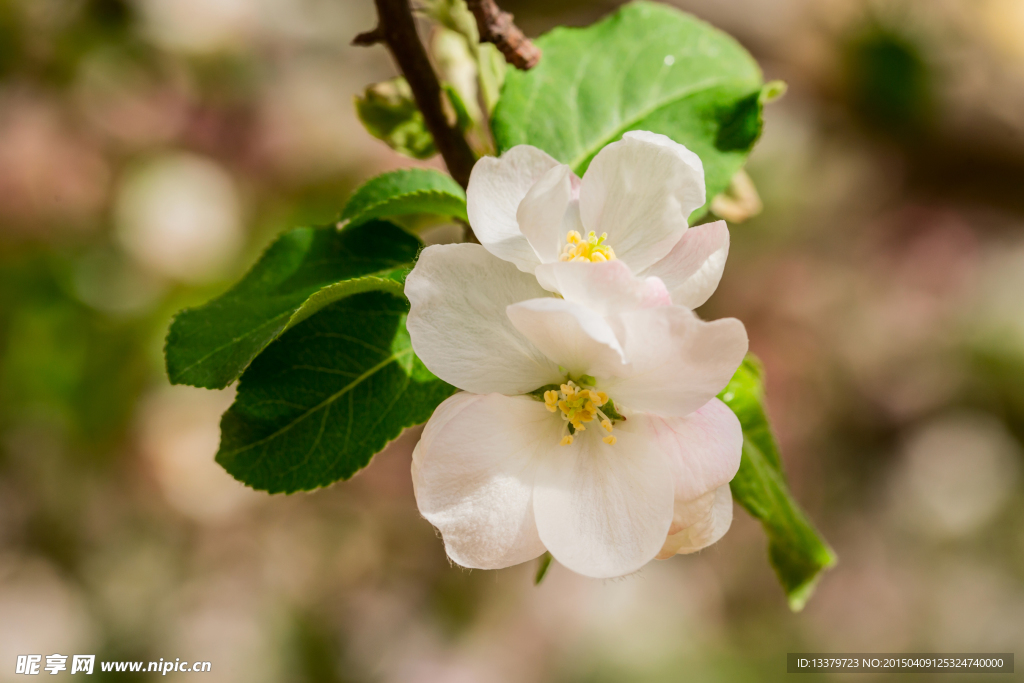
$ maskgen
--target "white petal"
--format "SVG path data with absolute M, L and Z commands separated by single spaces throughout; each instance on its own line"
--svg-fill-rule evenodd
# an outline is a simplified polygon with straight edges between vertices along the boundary
M 709 546 L 721 539 L 731 526 L 733 511 L 731 492 L 727 483 L 701 499 L 700 505 L 708 509 L 697 522 L 668 536 L 657 558 L 664 559 L 676 554 L 688 554 Z
M 699 158 L 683 146 L 664 136 L 642 131 L 632 131 L 624 135 L 622 140 L 607 145 L 595 156 L 582 180 L 580 195 L 580 209 L 582 222 L 587 230 L 609 233 L 607 242 L 614 250 L 616 255 L 637 273 L 666 256 L 686 231 L 689 213 L 704 204 L 705 196 L 703 168 Z
M 568 228 L 564 226 L 567 218 L 571 222 L 575 222 L 576 208 L 570 216 L 565 216 L 573 199 L 573 175 L 568 165 L 560 165 L 553 168 L 541 177 L 531 188 L 519 205 L 516 215 L 520 230 L 526 237 L 535 251 L 541 263 L 550 263 L 558 260 L 559 253 Z
M 680 418 L 667 418 L 645 415 L 640 419 L 649 420 L 652 432 L 672 465 L 676 501 L 684 503 L 698 498 L 731 481 L 739 469 L 743 442 L 743 433 L 739 420 L 730 408 L 719 399 L 713 398 L 706 404 L 688 416 Z M 689 525 L 686 520 L 681 519 L 676 522 L 682 526 Z
M 716 505 L 716 495 L 720 498 L 739 469 L 744 436 L 738 418 L 725 404 L 716 398 L 686 418 L 663 418 L 645 415 L 632 416 L 627 422 L 648 421 L 655 439 L 667 457 L 672 473 L 675 499 L 673 521 L 659 559 L 681 552 L 691 552 L 718 539 L 725 531 L 731 518 L 731 496 L 727 516 Z
M 469 568 L 498 569 L 533 559 L 544 552 L 535 524 L 532 495 L 537 463 L 551 457 L 548 451 L 558 448 L 562 421 L 547 411 L 542 403 L 529 398 L 459 393 L 442 403 L 426 426 L 413 455 L 412 474 L 417 504 L 422 515 L 441 532 L 448 555 L 454 562 Z
M 541 286 L 548 290 L 561 294 L 565 300 L 581 304 L 604 316 L 623 311 L 673 304 L 669 293 L 662 281 L 656 277 L 636 277 L 622 261 L 614 260 L 605 262 L 593 263 L 585 261 L 545 263 L 536 269 L 535 274 Z
M 692 227 L 686 232 L 668 255 L 640 274 L 659 277 L 669 290 L 673 303 L 694 309 L 705 303 L 718 286 L 723 273 L 729 250 L 729 232 L 724 220 Z
M 523 271 L 531 272 L 539 262 L 537 255 L 525 236 L 521 233 L 517 219 L 517 211 L 521 202 L 534 184 L 558 162 L 540 149 L 527 145 L 520 145 L 510 149 L 500 157 L 483 157 L 474 165 L 467 190 L 467 212 L 471 227 L 482 245 L 489 251 L 500 258 L 513 263 Z
M 628 420 L 614 430 L 618 440 L 614 446 L 603 443 L 596 425 L 577 435 L 572 445 L 559 448 L 539 467 L 534 492 L 535 519 L 541 540 L 557 561 L 577 573 L 596 578 L 608 578 L 634 572 L 656 556 L 664 542 L 672 520 L 672 492 L 671 475 L 667 461 L 649 434 L 630 425 Z
M 407 326 L 415 352 L 431 372 L 458 388 L 476 393 L 522 394 L 560 379 L 557 364 L 552 362 L 512 325 L 504 311 L 509 304 L 548 294 L 537 283 L 535 278 L 490 254 L 479 245 L 469 244 L 433 245 L 423 250 L 415 267 L 406 280 L 405 291 L 411 303 Z
M 711 322 L 703 322 L 689 309 L 679 306 L 668 306 L 621 313 L 608 318 L 621 342 L 632 371 L 628 376 L 599 383 L 617 404 L 630 410 L 650 413 L 666 417 L 683 417 L 704 406 L 724 388 L 742 361 L 749 345 L 743 323 L 735 319 L 722 319 Z
M 513 325 L 549 359 L 565 368 L 573 377 L 586 374 L 598 377 L 613 377 L 623 375 L 626 371 L 622 349 L 615 333 L 602 316 L 584 306 L 560 299 L 549 297 L 521 302 L 507 307 L 507 314 Z

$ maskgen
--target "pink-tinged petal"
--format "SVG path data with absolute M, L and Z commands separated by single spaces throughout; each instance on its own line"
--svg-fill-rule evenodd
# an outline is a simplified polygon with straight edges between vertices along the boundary
M 530 560 L 544 553 L 534 518 L 533 491 L 537 464 L 552 457 L 550 451 L 557 449 L 562 425 L 560 420 L 545 409 L 544 404 L 525 397 L 509 397 L 498 394 L 482 395 L 459 393 L 442 403 L 427 424 L 413 455 L 412 472 L 416 500 L 421 514 L 442 533 L 448 556 L 456 563 L 469 568 L 498 569 Z
M 467 190 L 467 212 L 471 227 L 482 245 L 495 256 L 515 264 L 520 270 L 531 272 L 540 262 L 536 253 L 519 227 L 517 214 L 520 204 L 537 181 L 559 163 L 542 150 L 528 145 L 520 145 L 510 149 L 500 157 L 483 157 L 474 165 Z
M 718 398 L 713 398 L 700 408 L 686 417 L 668 418 L 645 415 L 639 417 L 650 422 L 650 428 L 660 446 L 669 458 L 673 473 L 676 500 L 683 503 L 696 499 L 731 481 L 739 470 L 743 441 L 743 433 L 739 420 L 730 408 Z M 681 518 L 677 523 L 687 527 L 687 521 Z
M 683 146 L 662 135 L 641 131 L 633 131 L 625 134 L 621 140 L 607 145 L 595 156 L 583 178 L 580 193 L 580 214 L 585 230 L 608 234 L 607 242 L 617 254 L 636 274 L 665 257 L 686 231 L 690 213 L 704 204 L 705 196 L 703 167 L 698 157 Z
M 557 364 L 551 361 L 514 327 L 506 314 L 506 307 L 516 302 L 547 295 L 532 275 L 519 271 L 515 266 L 492 255 L 479 245 L 469 244 L 429 246 L 422 251 L 415 267 L 406 280 L 405 291 L 411 303 L 407 324 L 413 349 L 429 370 L 442 379 L 458 388 L 476 393 L 522 394 L 560 379 Z
M 727 510 L 723 510 L 720 498 L 728 493 L 728 485 L 739 469 L 743 442 L 742 428 L 737 417 L 723 402 L 715 398 L 691 415 L 681 418 L 666 418 L 636 413 L 626 421 L 647 430 L 665 456 L 670 467 L 674 490 L 673 521 L 658 558 L 662 559 L 680 552 L 691 552 L 712 543 L 725 533 L 731 520 L 731 497 L 727 498 Z
M 694 508 L 707 509 L 696 522 L 669 535 L 656 559 L 666 559 L 676 554 L 686 554 L 698 551 L 720 540 L 730 528 L 733 516 L 733 509 L 731 493 L 729 485 L 725 484 L 692 504 Z
M 572 375 L 577 377 L 584 374 L 603 377 L 620 376 L 627 372 L 624 361 L 622 348 L 613 330 L 599 314 L 581 305 L 553 297 L 548 297 L 521 302 L 507 307 L 507 314 L 513 325 L 549 359 L 564 368 Z
M 574 442 L 551 453 L 538 469 L 534 494 L 535 519 L 541 540 L 557 561 L 577 573 L 596 578 L 608 578 L 632 573 L 654 558 L 663 545 L 672 521 L 673 494 L 669 464 L 648 432 L 633 427 L 628 420 L 616 427 L 617 444 L 604 444 L 596 424 L 577 434 Z
M 643 308 L 671 305 L 672 301 L 668 290 L 658 277 L 636 277 L 623 262 L 616 260 L 596 263 L 585 261 L 544 263 L 536 269 L 535 274 L 541 286 L 550 291 L 560 294 L 565 300 L 583 305 L 602 315 Z
M 531 188 L 519 205 L 516 215 L 520 230 L 530 243 L 542 264 L 557 261 L 562 244 L 568 231 L 567 222 L 575 224 L 575 209 L 571 215 L 566 215 L 573 200 L 573 174 L 567 165 L 560 165 L 553 168 L 541 177 Z
M 668 255 L 641 273 L 641 275 L 660 277 L 671 294 L 673 303 L 694 309 L 705 303 L 719 285 L 729 252 L 729 232 L 724 220 L 692 227 L 687 230 Z
M 665 417 L 684 417 L 704 406 L 726 386 L 746 354 L 748 342 L 744 325 L 736 319 L 723 319 L 712 322 L 703 322 L 689 309 L 679 306 L 668 306 L 621 313 L 607 318 L 622 343 L 626 360 L 631 366 L 629 376 L 599 382 L 616 404 L 633 411 L 645 412 Z

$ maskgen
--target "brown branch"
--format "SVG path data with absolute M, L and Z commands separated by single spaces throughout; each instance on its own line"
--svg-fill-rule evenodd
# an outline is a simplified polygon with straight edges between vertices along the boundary
M 507 62 L 521 70 L 528 70 L 536 66 L 541 57 L 541 50 L 533 44 L 513 22 L 513 15 L 500 9 L 494 0 L 466 0 L 468 7 L 475 17 L 481 42 L 492 42 L 503 54 Z
M 442 107 L 442 92 L 440 84 L 417 33 L 409 0 L 375 0 L 379 23 L 375 30 L 358 35 L 353 44 L 370 45 L 379 42 L 385 43 L 409 85 L 419 109 L 450 174 L 464 188 L 468 186 L 469 177 L 476 158 L 463 135 L 449 123 Z

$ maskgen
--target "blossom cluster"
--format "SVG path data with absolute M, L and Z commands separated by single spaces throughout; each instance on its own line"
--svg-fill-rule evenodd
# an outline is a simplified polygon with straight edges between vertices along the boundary
M 427 246 L 405 284 L 411 305 L 407 325 L 415 352 L 433 374 L 462 390 L 438 406 L 413 454 L 412 472 L 419 512 L 441 532 L 449 558 L 463 567 L 493 569 L 515 565 L 549 552 L 559 563 L 585 576 L 604 578 L 632 573 L 653 559 L 693 552 L 718 541 L 731 525 L 732 501 L 728 484 L 739 468 L 743 436 L 737 417 L 717 397 L 747 354 L 747 334 L 738 319 L 703 321 L 694 312 L 717 288 L 728 255 L 729 233 L 723 221 L 688 227 L 688 216 L 706 202 L 703 167 L 697 155 L 665 136 L 637 130 L 600 150 L 581 179 L 543 151 L 525 144 L 476 163 L 467 191 L 469 221 L 480 243 Z

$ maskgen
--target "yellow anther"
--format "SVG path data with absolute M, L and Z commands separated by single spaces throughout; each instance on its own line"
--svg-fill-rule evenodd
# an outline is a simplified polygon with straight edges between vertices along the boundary
M 544 396 L 545 402 L 545 407 L 551 412 L 556 412 L 558 409 L 558 391 L 550 390 L 545 392 Z
M 611 435 L 607 436 L 602 439 L 603 442 L 609 445 L 613 445 L 615 444 L 617 440 L 615 436 Z
M 566 435 L 560 440 L 560 445 L 565 446 L 573 444 L 573 435 Z
M 582 261 L 601 262 L 614 260 L 616 257 L 612 248 L 604 243 L 607 238 L 607 233 L 603 233 L 599 238 L 594 231 L 589 231 L 584 238 L 578 231 L 572 230 L 567 233 L 566 240 L 559 255 L 559 261 Z
M 564 446 L 571 442 L 571 436 L 565 436 L 565 431 L 571 426 L 574 433 L 586 431 L 586 423 L 597 420 L 607 435 L 613 430 L 613 422 L 599 407 L 609 402 L 608 394 L 591 388 L 595 381 L 593 377 L 585 375 L 579 380 L 568 380 L 559 386 L 558 390 L 549 390 L 544 392 L 545 407 L 552 412 L 560 412 L 560 416 L 564 422 L 563 435 L 561 442 Z M 609 444 L 615 443 L 614 437 L 611 441 L 605 440 Z

